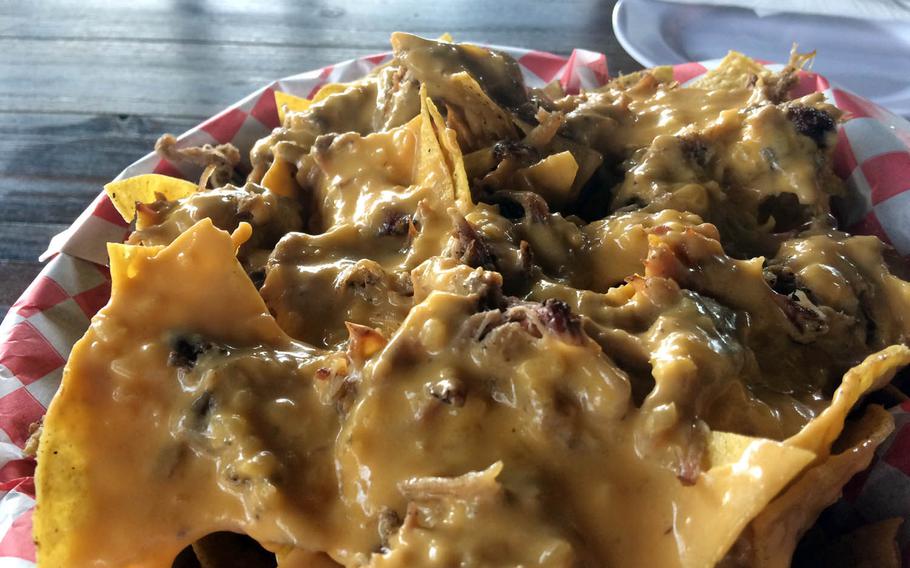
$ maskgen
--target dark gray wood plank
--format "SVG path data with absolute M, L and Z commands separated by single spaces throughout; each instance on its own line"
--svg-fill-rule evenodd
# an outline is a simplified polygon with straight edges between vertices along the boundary
M 67 227 L 69 223 L 41 223 L 30 221 L 26 222 L 3 222 L 0 226 L 0 260 L 4 261 L 11 260 L 16 261 L 35 262 L 37 258 L 46 248 L 50 238 Z
M 4 316 L 8 310 L 10 305 L 14 303 L 21 293 L 38 274 L 41 268 L 41 264 L 37 262 L 14 261 L 0 260 L 0 319 Z
M 279 0 L 257 3 L 235 0 L 213 3 L 148 1 L 124 3 L 90 0 L 74 8 L 71 1 L 46 1 L 26 4 L 15 2 L 0 3 L 0 37 L 17 37 L 89 39 L 123 39 L 147 41 L 173 40 L 185 42 L 228 44 L 283 45 L 316 47 L 335 46 L 370 49 L 386 48 L 389 31 L 405 30 L 426 35 L 437 35 L 448 30 L 459 39 L 514 45 L 566 52 L 575 47 L 601 50 L 630 61 L 613 39 L 611 28 L 612 1 L 568 0 L 555 3 L 550 0 L 472 0 L 456 2 L 428 2 L 424 0 L 403 0 L 392 3 L 381 0 L 327 2 Z
M 247 94 L 277 78 L 365 54 L 364 50 L 345 48 L 324 48 L 313 50 L 302 47 L 245 46 L 232 48 L 214 44 L 190 44 L 192 48 L 178 42 L 88 41 L 57 39 L 0 39 L 0 101 L 0 107 L 9 112 L 115 114 L 129 114 L 190 117 L 201 118 L 209 116 Z
M 497 2 L 434 3 L 407 1 L 390 8 L 381 2 L 319 3 L 229 3 L 203 8 L 191 3 L 177 3 L 166 10 L 159 1 L 119 7 L 90 2 L 75 11 L 65 3 L 37 3 L 0 9 L 0 68 L 0 108 L 16 112 L 103 112 L 189 116 L 206 116 L 273 79 L 388 48 L 388 33 L 399 28 L 431 36 L 448 30 L 458 38 L 568 53 L 575 46 L 607 52 L 614 70 L 625 72 L 639 67 L 617 45 L 609 24 L 613 2 L 571 2 L 558 4 L 510 0 Z
M 151 150 L 157 137 L 164 132 L 179 133 L 196 124 L 195 119 L 187 119 L 105 115 L 94 116 L 0 113 L 0 218 L 3 222 L 36 223 L 67 225 L 80 214 L 107 182 L 125 167 Z M 17 258 L 35 258 L 45 247 L 29 247 L 19 251 Z

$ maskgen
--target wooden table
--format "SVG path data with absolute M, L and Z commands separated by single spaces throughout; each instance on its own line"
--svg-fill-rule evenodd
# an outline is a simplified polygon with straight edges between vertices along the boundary
M 51 236 L 65 228 L 117 172 L 152 149 L 155 139 L 163 132 L 180 133 L 271 80 L 365 54 L 387 50 L 390 31 L 401 30 L 433 37 L 447 31 L 457 39 L 533 48 L 565 55 L 576 46 L 607 53 L 611 73 L 626 72 L 640 68 L 618 45 L 610 26 L 613 1 L 470 0 L 453 2 L 367 0 L 343 2 L 273 0 L 269 2 L 132 0 L 123 3 L 104 0 L 22 2 L 15 0 L 0 1 L 0 318 L 39 271 L 37 259 Z

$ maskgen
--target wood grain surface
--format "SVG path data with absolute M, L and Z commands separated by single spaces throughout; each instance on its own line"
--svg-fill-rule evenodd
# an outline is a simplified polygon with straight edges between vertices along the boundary
M 113 176 L 150 150 L 162 132 L 180 133 L 271 80 L 362 55 L 388 50 L 388 35 L 396 29 L 434 37 L 446 31 L 459 40 L 525 47 L 567 54 L 576 46 L 606 53 L 612 74 L 640 68 L 618 45 L 610 26 L 614 1 L 582 0 L 578 1 L 480 0 L 446 2 L 369 0 L 341 2 L 137 0 L 36 1 L 0 0 L 0 318 L 39 271 L 38 257 L 50 237 L 66 227 Z

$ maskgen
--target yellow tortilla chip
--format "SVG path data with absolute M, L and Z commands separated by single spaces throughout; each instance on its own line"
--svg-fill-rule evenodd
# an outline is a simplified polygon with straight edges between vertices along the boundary
M 287 112 L 301 112 L 307 110 L 313 101 L 286 93 L 279 91 L 275 91 L 274 95 L 280 121 L 283 125 Z
M 814 453 L 775 441 L 713 431 L 708 441 L 710 469 L 702 473 L 695 485 L 679 490 L 674 509 L 678 511 L 674 524 L 681 566 L 691 568 L 713 566 L 722 559 L 743 530 L 756 515 L 814 459 Z
M 673 80 L 673 67 L 665 65 L 621 75 L 613 79 L 603 86 L 594 90 L 607 90 L 615 88 L 622 89 L 627 89 L 635 85 L 646 75 L 650 75 L 660 83 L 667 83 Z
M 846 373 L 841 384 L 836 391 L 829 407 L 796 434 L 787 440 L 788 445 L 804 448 L 817 454 L 823 458 L 829 455 L 832 444 L 842 432 L 845 418 L 861 396 L 870 391 L 882 387 L 890 381 L 898 370 L 910 363 L 910 348 L 903 345 L 894 345 L 869 356 L 861 363 Z
M 151 258 L 157 254 L 166 247 L 160 245 L 148 246 L 141 246 L 129 245 L 118 243 L 108 243 L 108 252 L 110 260 L 110 268 L 113 279 L 115 273 L 119 279 L 127 280 L 137 277 L 137 272 L 136 267 L 141 260 Z
M 454 183 L 454 198 L 463 211 L 472 204 L 470 189 L 463 156 L 457 141 L 456 133 L 447 127 L 444 119 L 433 102 L 427 95 L 426 87 L 421 86 L 420 96 L 421 100 L 421 112 L 425 115 L 425 120 L 434 130 L 441 156 L 444 160 Z
M 322 100 L 329 96 L 345 91 L 350 85 L 349 83 L 327 83 L 321 87 L 313 97 L 312 102 L 314 103 Z
M 184 180 L 158 174 L 145 174 L 105 184 L 104 189 L 117 210 L 126 221 L 132 222 L 136 215 L 136 203 L 150 203 L 156 201 L 156 194 L 160 194 L 169 200 L 176 200 L 187 196 L 195 192 L 198 188 L 197 184 Z
M 579 167 L 571 152 L 564 151 L 546 157 L 535 164 L 517 171 L 515 177 L 520 189 L 526 189 L 534 191 L 542 196 L 550 203 L 558 207 L 568 203 L 575 197 L 574 183 Z
M 473 132 L 484 136 L 491 142 L 506 139 L 511 139 L 517 136 L 516 129 L 509 114 L 493 101 L 471 75 L 466 72 L 460 72 L 450 76 L 450 87 L 451 91 L 445 94 L 446 100 L 454 102 L 464 109 L 466 122 Z
M 88 566 L 98 561 L 100 544 L 111 566 L 168 566 L 183 547 L 209 532 L 231 528 L 223 525 L 223 513 L 240 514 L 232 500 L 209 494 L 179 477 L 167 477 L 167 436 L 158 436 L 156 412 L 172 412 L 166 405 L 180 386 L 168 364 L 168 334 L 176 330 L 189 330 L 231 345 L 286 345 L 288 339 L 274 321 L 256 289 L 234 256 L 236 241 L 205 218 L 164 248 L 109 244 L 112 290 L 110 302 L 97 314 L 84 337 L 73 348 L 63 376 L 63 382 L 46 415 L 39 445 L 36 487 L 40 504 L 34 515 L 34 533 L 38 546 L 38 563 L 42 566 Z M 106 512 L 116 503 L 120 517 L 147 531 L 147 540 L 137 541 L 134 533 L 109 524 Z M 208 500 L 213 510 L 188 509 L 181 501 L 188 495 Z M 119 362 L 140 360 L 141 374 L 129 374 Z M 128 385 L 134 394 L 119 400 L 117 385 Z M 177 534 L 173 526 L 183 523 L 190 530 L 184 535 Z M 132 427 L 111 430 L 109 420 Z
M 875 449 L 893 429 L 893 417 L 879 406 L 870 406 L 860 422 L 845 430 L 845 418 L 862 395 L 888 383 L 899 369 L 910 363 L 910 349 L 902 345 L 894 345 L 868 357 L 861 363 L 847 372 L 829 407 L 800 431 L 785 442 L 787 446 L 806 449 L 816 454 L 815 465 L 801 475 L 799 479 L 769 505 L 752 523 L 746 536 L 750 539 L 754 566 L 768 568 L 788 566 L 799 539 L 815 520 L 822 510 L 838 498 L 845 483 L 855 474 L 868 466 Z M 850 449 L 832 456 L 832 445 L 842 434 Z
M 770 74 L 769 70 L 759 63 L 741 53 L 734 51 L 730 51 L 715 69 L 709 71 L 690 85 L 693 87 L 710 90 L 736 89 L 745 87 L 752 76 L 761 76 Z
M 755 438 L 743 435 L 727 432 L 711 431 L 706 448 L 706 458 L 710 468 L 732 464 L 739 460 L 751 443 L 755 442 Z
M 296 197 L 299 193 L 300 189 L 295 179 L 292 167 L 288 162 L 276 157 L 269 168 L 261 181 L 261 185 L 276 194 L 286 197 Z
M 468 179 L 476 179 L 482 177 L 496 168 L 497 164 L 492 152 L 492 147 L 488 147 L 473 152 L 464 156 L 463 157 L 464 166 Z
M 750 531 L 753 559 L 752 566 L 759 568 L 785 568 L 789 566 L 799 539 L 812 525 L 822 510 L 836 501 L 841 495 L 843 486 L 856 474 L 869 466 L 875 449 L 894 429 L 893 417 L 880 406 L 872 405 L 867 410 L 862 419 L 852 427 L 851 437 L 858 438 L 848 450 L 830 457 L 822 463 L 808 470 L 781 495 L 774 499 L 751 524 Z
M 447 32 L 446 32 L 442 34 L 437 38 L 437 41 L 444 42 L 452 43 L 455 41 L 454 40 L 451 34 Z

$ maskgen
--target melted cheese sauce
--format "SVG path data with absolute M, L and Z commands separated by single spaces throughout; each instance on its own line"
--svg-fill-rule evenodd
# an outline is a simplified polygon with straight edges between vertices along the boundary
M 515 62 L 477 47 L 447 45 L 396 34 L 394 63 L 295 114 L 252 150 L 250 183 L 142 206 L 132 247 L 112 248 L 113 295 L 72 354 L 40 442 L 36 533 L 43 565 L 169 567 L 180 550 L 213 531 L 245 532 L 276 555 L 279 566 L 673 566 L 693 567 L 740 560 L 725 555 L 769 503 L 831 448 L 804 443 L 812 431 L 843 426 L 819 421 L 844 373 L 876 350 L 907 341 L 910 285 L 889 273 L 878 239 L 841 234 L 830 225 L 829 198 L 842 192 L 830 169 L 835 111 L 816 97 L 784 102 L 769 100 L 763 78 L 683 88 L 647 74 L 573 97 L 524 90 Z M 559 164 L 584 180 L 558 195 L 520 173 Z M 256 185 L 276 159 L 293 172 L 291 195 Z M 445 117 L 445 126 L 433 121 L 432 99 Z

